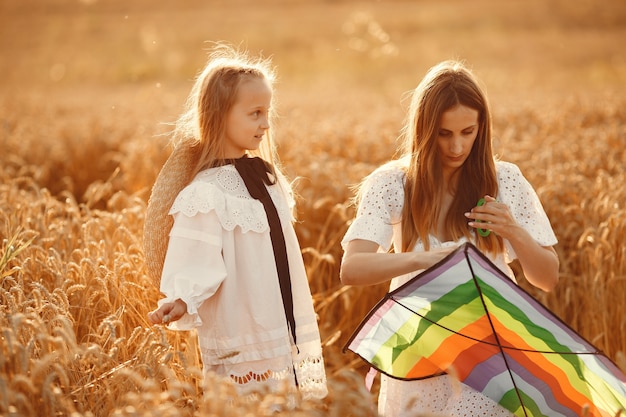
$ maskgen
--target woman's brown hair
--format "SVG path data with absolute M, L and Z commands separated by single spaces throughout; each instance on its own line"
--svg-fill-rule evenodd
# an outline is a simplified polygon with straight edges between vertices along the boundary
M 497 196 L 498 188 L 491 139 L 491 115 L 486 97 L 470 70 L 459 61 L 444 61 L 430 69 L 413 93 L 407 120 L 403 128 L 404 154 L 410 160 L 406 175 L 404 208 L 402 215 L 402 251 L 410 251 L 419 239 L 424 243 L 425 250 L 429 249 L 429 236 L 436 228 L 444 189 L 442 169 L 438 153 L 437 138 L 443 113 L 461 104 L 478 111 L 478 132 L 470 154 L 455 176 L 456 180 L 450 184 L 454 197 L 445 219 L 443 232 L 453 240 L 472 235 L 464 214 L 477 204 L 478 200 L 485 195 Z M 492 233 L 487 237 L 479 237 L 477 245 L 482 251 L 499 252 L 503 250 L 503 240 Z

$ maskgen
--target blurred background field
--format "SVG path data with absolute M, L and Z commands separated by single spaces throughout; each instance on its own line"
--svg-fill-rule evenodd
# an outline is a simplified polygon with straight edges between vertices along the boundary
M 320 320 L 331 393 L 324 403 L 303 403 L 292 415 L 369 415 L 375 399 L 362 389 L 363 363 L 353 355 L 340 350 L 352 331 L 385 290 L 384 286 L 369 288 L 342 287 L 338 278 L 341 238 L 353 214 L 351 185 L 396 153 L 396 139 L 408 102 L 404 99 L 430 66 L 445 58 L 464 59 L 483 81 L 492 103 L 496 151 L 504 159 L 517 163 L 539 193 L 560 241 L 561 283 L 551 295 L 532 290 L 520 276 L 521 285 L 626 370 L 626 173 L 626 2 L 615 0 L 508 0 L 338 1 L 329 0 L 203 1 L 141 0 L 1 0 L 0 5 L 0 319 L 0 415 L 187 416 L 265 414 L 265 405 L 227 403 L 228 386 L 217 380 L 202 386 L 193 335 L 173 333 L 149 326 L 145 314 L 155 306 L 159 291 L 146 275 L 141 242 L 145 205 L 153 182 L 169 151 L 166 135 L 182 106 L 197 71 L 203 66 L 211 41 L 225 41 L 271 57 L 278 70 L 279 153 L 289 176 L 297 180 L 299 219 L 297 226 Z

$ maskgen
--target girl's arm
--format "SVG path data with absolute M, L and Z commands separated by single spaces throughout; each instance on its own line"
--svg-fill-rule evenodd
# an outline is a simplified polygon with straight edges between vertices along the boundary
M 476 228 L 488 229 L 509 241 L 517 256 L 526 278 L 531 284 L 547 292 L 551 291 L 558 284 L 559 274 L 559 259 L 553 247 L 539 245 L 527 231 L 516 222 L 507 205 L 498 202 L 493 197 L 485 196 L 487 203 L 482 206 L 473 208 L 471 212 L 465 215 L 471 220 L 469 225 Z M 480 224 L 472 220 L 481 220 Z
M 348 243 L 341 262 L 340 279 L 344 285 L 373 285 L 383 283 L 397 276 L 426 269 L 438 262 L 457 247 L 449 247 L 425 252 L 383 253 L 378 252 L 379 247 L 377 243 L 367 240 L 355 239 Z

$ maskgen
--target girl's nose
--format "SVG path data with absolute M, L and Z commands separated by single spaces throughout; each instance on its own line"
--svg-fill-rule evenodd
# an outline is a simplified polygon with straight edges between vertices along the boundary
M 261 128 L 265 129 L 269 129 L 269 120 L 267 116 L 264 116 L 261 121 Z

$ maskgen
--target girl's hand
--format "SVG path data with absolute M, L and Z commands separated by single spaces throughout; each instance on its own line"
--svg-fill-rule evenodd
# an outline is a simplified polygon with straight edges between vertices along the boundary
M 499 202 L 493 197 L 489 196 L 485 196 L 485 205 L 474 207 L 471 212 L 465 213 L 465 216 L 470 219 L 469 226 L 478 229 L 490 230 L 505 239 L 512 239 L 513 236 L 520 227 L 511 213 L 508 206 Z
M 187 306 L 185 302 L 180 299 L 176 299 L 175 301 L 170 303 L 166 303 L 162 305 L 157 309 L 149 313 L 148 312 L 148 317 L 152 324 L 166 324 L 170 322 L 175 321 L 181 318 L 187 311 Z

